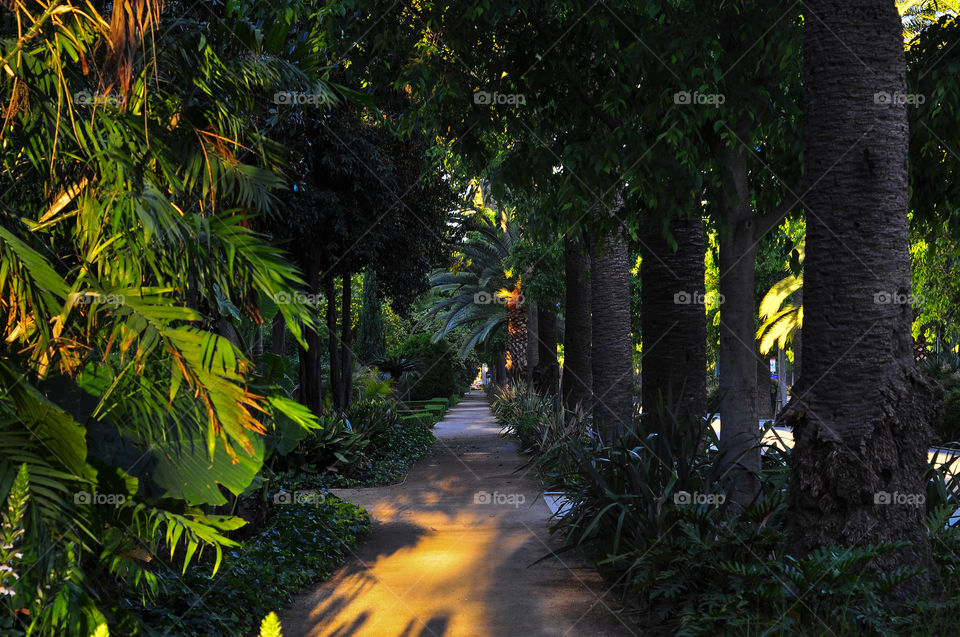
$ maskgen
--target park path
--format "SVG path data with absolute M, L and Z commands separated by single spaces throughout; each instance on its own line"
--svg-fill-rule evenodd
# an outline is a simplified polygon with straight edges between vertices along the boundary
M 610 610 L 614 605 L 600 577 L 586 562 L 569 553 L 532 565 L 558 545 L 548 532 L 550 513 L 533 472 L 519 470 L 525 463 L 512 440 L 502 437 L 482 392 L 473 391 L 434 428 L 438 439 L 432 451 L 417 463 L 402 484 L 379 488 L 335 490 L 335 494 L 364 506 L 374 519 L 372 535 L 357 547 L 351 559 L 328 581 L 303 591 L 281 616 L 285 637 L 533 637 L 626 636 L 634 634 Z

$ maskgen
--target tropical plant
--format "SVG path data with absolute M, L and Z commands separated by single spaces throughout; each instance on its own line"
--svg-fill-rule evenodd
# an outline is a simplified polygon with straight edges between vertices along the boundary
M 35 6 L 22 1 L 7 3 L 0 48 L 4 72 L 0 178 L 0 310 L 5 318 L 0 349 L 0 495 L 10 498 L 18 466 L 25 465 L 29 489 L 21 551 L 36 561 L 21 577 L 17 621 L 28 634 L 87 635 L 105 622 L 101 591 L 118 582 L 140 596 L 154 593 L 157 580 L 151 567 L 175 556 L 185 568 L 205 546 L 214 550 L 213 571 L 241 518 L 208 514 L 203 505 L 226 503 L 221 487 L 236 495 L 245 490 L 263 461 L 263 435 L 281 415 L 301 427 L 316 427 L 315 419 L 278 389 L 251 391 L 253 364 L 235 344 L 214 329 L 226 306 L 257 319 L 255 299 L 292 293 L 302 281 L 280 252 L 253 229 L 255 217 L 275 211 L 274 190 L 284 182 L 275 169 L 280 156 L 268 130 L 285 119 L 282 112 L 265 119 L 267 98 L 278 90 L 307 89 L 331 102 L 337 97 L 318 75 L 318 42 L 288 37 L 299 14 L 291 5 L 274 7 L 271 21 L 257 23 L 243 3 L 231 3 L 208 15 L 204 7 L 126 0 L 112 3 L 113 16 L 102 15 L 94 4 L 60 1 Z M 304 308 L 288 303 L 278 308 L 295 338 L 315 320 Z
M 399 349 L 390 354 L 394 360 L 419 361 L 418 372 L 401 376 L 401 380 L 397 388 L 397 395 L 404 401 L 428 400 L 437 397 L 445 398 L 461 392 L 468 386 L 470 381 L 465 379 L 464 364 L 453 347 L 446 338 L 435 340 L 428 334 L 415 334 L 406 339 Z
M 759 351 L 763 354 L 768 354 L 775 344 L 782 349 L 791 342 L 803 323 L 803 306 L 799 301 L 788 302 L 791 297 L 803 289 L 803 280 L 802 264 L 804 259 L 804 245 L 802 241 L 794 250 L 791 261 L 797 264 L 797 272 L 786 277 L 774 284 L 761 300 L 759 314 L 762 323 L 756 334 L 759 344 Z
M 506 329 L 507 348 L 510 365 L 516 374 L 526 368 L 526 325 L 527 315 L 520 276 L 503 266 L 517 238 L 517 230 L 506 211 L 500 211 L 498 220 L 481 211 L 469 217 L 465 240 L 457 248 L 458 252 L 456 260 L 449 271 L 437 271 L 431 275 L 430 281 L 433 291 L 438 298 L 423 321 L 428 322 L 438 319 L 438 327 L 434 334 L 434 340 L 438 340 L 458 328 L 468 328 L 468 333 L 460 348 L 460 356 L 465 358 L 476 346 L 493 338 L 499 330 Z

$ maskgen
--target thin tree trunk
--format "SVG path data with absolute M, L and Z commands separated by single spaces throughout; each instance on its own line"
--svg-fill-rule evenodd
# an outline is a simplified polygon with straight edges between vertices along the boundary
M 564 244 L 565 276 L 565 318 L 564 341 L 564 362 L 562 372 L 563 401 L 566 408 L 572 411 L 581 402 L 588 411 L 591 407 L 590 398 L 592 387 L 591 346 L 592 339 L 590 259 L 584 245 L 583 237 L 578 235 L 567 235 Z
M 538 308 L 538 330 L 539 334 L 538 345 L 538 367 L 536 371 L 535 383 L 537 390 L 541 393 L 556 396 L 559 390 L 559 367 L 557 359 L 558 327 L 558 319 L 555 313 L 542 306 Z
M 773 419 L 775 414 L 772 401 L 773 395 L 771 391 L 770 367 L 768 357 L 757 351 L 757 383 L 758 405 L 758 420 L 765 421 Z
M 719 450 L 722 479 L 729 501 L 744 508 L 756 497 L 756 475 L 760 467 L 756 352 L 755 341 L 755 276 L 756 244 L 754 234 L 754 214 L 751 206 L 747 172 L 746 151 L 743 147 L 731 148 L 719 144 L 715 149 L 724 166 L 729 185 L 722 194 L 720 207 L 719 286 L 723 301 L 721 312 L 719 357 L 720 375 L 719 387 L 721 428 Z M 740 130 L 739 139 L 750 139 L 745 130 Z
M 506 352 L 502 352 L 497 358 L 495 373 L 495 382 L 497 386 L 502 388 L 507 386 L 508 378 L 506 363 Z
M 702 221 L 697 215 L 670 220 L 669 228 L 677 244 L 676 253 L 670 247 L 658 223 L 645 224 L 641 245 L 642 360 L 642 404 L 645 423 L 649 430 L 665 433 L 677 425 L 693 436 L 700 430 L 698 421 L 706 412 L 706 322 L 704 308 L 704 237 Z
M 777 388 L 778 392 L 777 413 L 785 406 L 787 398 L 786 358 L 784 348 L 777 347 Z
M 537 304 L 531 300 L 527 300 L 527 309 L 528 313 L 527 322 L 527 365 L 524 379 L 525 383 L 528 388 L 534 388 L 534 382 L 535 372 L 539 362 L 539 352 L 538 341 L 540 337 L 539 330 Z
M 298 345 L 298 350 L 300 365 L 300 388 L 299 393 L 300 401 L 318 416 L 323 410 L 320 348 L 321 350 L 321 337 L 316 331 L 307 329 L 303 333 L 308 347 L 306 349 Z M 307 289 L 312 293 L 316 293 L 319 286 L 318 268 L 310 262 L 306 268 L 307 274 Z M 276 345 L 277 324 L 275 320 L 274 327 L 274 344 Z
M 592 342 L 591 357 L 594 425 L 606 441 L 611 441 L 623 433 L 631 421 L 633 412 L 633 363 L 630 312 L 630 265 L 627 244 L 622 232 L 618 230 L 601 244 L 592 246 L 591 269 Z
M 272 322 L 271 345 L 270 351 L 276 355 L 285 355 L 285 346 L 286 328 L 284 316 L 278 312 L 275 316 Z
M 327 300 L 326 322 L 328 334 L 328 349 L 330 365 L 330 385 L 332 402 L 335 409 L 341 409 L 343 405 L 340 399 L 342 383 L 341 360 L 339 353 L 338 317 L 337 300 L 335 284 L 335 278 L 331 273 L 325 281 L 325 293 Z
M 795 378 L 799 379 L 801 375 L 801 365 L 802 341 L 803 329 L 798 329 L 795 333 L 792 340 L 792 347 L 794 354 L 793 374 Z
M 888 541 L 909 541 L 911 546 L 886 553 L 877 560 L 879 569 L 920 568 L 927 571 L 900 584 L 894 594 L 905 600 L 939 590 L 939 574 L 930 550 L 924 508 L 926 452 L 937 402 L 929 382 L 916 370 L 912 355 L 911 310 L 908 300 L 911 290 L 907 200 L 907 118 L 905 102 L 896 98 L 906 93 L 901 20 L 892 2 L 876 0 L 813 0 L 808 6 L 816 19 L 806 21 L 804 49 L 804 202 L 808 209 L 805 268 L 803 370 L 783 419 L 793 428 L 792 477 L 788 494 L 788 549 L 797 556 L 826 545 L 859 546 Z
M 352 333 L 352 278 L 349 272 L 342 275 L 342 309 L 341 313 L 342 335 L 340 341 L 342 362 L 341 367 L 341 407 L 348 408 L 352 402 L 352 383 L 353 357 L 352 346 L 353 342 Z
M 527 366 L 528 341 L 527 330 L 527 313 L 526 304 L 523 300 L 521 289 L 519 285 L 514 289 L 508 304 L 507 347 L 507 370 L 510 384 L 524 379 Z

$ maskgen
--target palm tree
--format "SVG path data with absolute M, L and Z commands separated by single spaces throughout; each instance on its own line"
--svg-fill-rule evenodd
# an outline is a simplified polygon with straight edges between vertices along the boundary
M 775 344 L 782 350 L 792 341 L 802 327 L 803 321 L 803 307 L 799 299 L 788 302 L 795 294 L 799 297 L 803 287 L 803 274 L 802 270 L 797 274 L 792 274 L 775 283 L 761 300 L 759 311 L 761 323 L 756 335 L 760 343 L 759 348 L 760 353 L 765 355 L 769 353 Z M 801 242 L 796 248 L 801 265 L 804 258 L 804 244 Z
M 676 250 L 671 249 L 659 223 L 647 222 L 641 241 L 642 349 L 642 407 L 650 430 L 666 433 L 669 427 L 681 426 L 688 434 L 703 416 L 706 409 L 706 328 L 704 303 L 705 293 L 703 254 L 705 250 L 703 222 L 698 214 L 670 219 L 668 227 L 676 243 Z
M 904 101 L 876 99 L 879 94 L 906 94 L 906 69 L 900 17 L 892 4 L 881 0 L 814 0 L 805 5 L 813 19 L 805 20 L 804 65 L 804 170 L 807 222 L 804 306 L 803 370 L 783 417 L 794 432 L 791 481 L 788 492 L 788 549 L 797 556 L 825 546 L 853 546 L 906 541 L 908 545 L 882 555 L 875 566 L 884 570 L 922 569 L 921 574 L 902 582 L 892 594 L 911 599 L 938 588 L 923 507 L 887 503 L 892 494 L 920 497 L 927 491 L 924 479 L 931 420 L 936 409 L 929 384 L 915 368 L 911 344 L 911 312 L 903 303 L 887 302 L 894 295 L 909 295 L 911 285 L 907 209 L 908 121 Z
M 279 54 L 286 43 L 267 41 L 252 31 L 247 45 L 240 44 L 232 18 L 161 12 L 155 1 L 114 1 L 112 18 L 98 14 L 94 3 L 52 2 L 41 12 L 23 2 L 7 3 L 0 54 L 5 71 L 0 188 L 0 305 L 4 318 L 0 351 L 0 494 L 8 494 L 14 474 L 29 485 L 20 551 L 26 560 L 12 598 L 4 594 L 1 606 L 36 635 L 90 635 L 101 617 L 98 596 L 120 577 L 147 584 L 157 582 L 142 560 L 160 563 L 178 547 L 187 564 L 205 546 L 217 552 L 234 543 L 223 534 L 244 524 L 238 517 L 209 515 L 204 505 L 226 503 L 220 485 L 237 495 L 250 483 L 263 461 L 265 431 L 278 411 L 307 426 L 313 421 L 297 404 L 266 387 L 252 389 L 254 367 L 244 351 L 212 329 L 227 307 L 257 321 L 256 299 L 291 294 L 302 282 L 293 267 L 253 228 L 252 218 L 274 211 L 273 189 L 283 181 L 274 169 L 278 155 L 258 121 L 268 96 L 281 89 L 302 88 L 333 93 Z M 314 319 L 297 304 L 286 304 L 279 309 L 297 340 Z M 96 494 L 113 497 L 116 506 L 97 506 Z M 297 19 L 280 11 L 275 20 Z
M 897 9 L 902 17 L 904 27 L 903 32 L 904 42 L 909 43 L 918 35 L 920 31 L 931 24 L 936 23 L 940 16 L 947 14 L 956 15 L 960 10 L 960 3 L 956 0 L 896 0 Z
M 590 267 L 590 258 L 583 233 L 578 229 L 569 231 L 564 235 L 565 294 L 564 357 L 561 382 L 564 407 L 573 412 L 582 404 L 588 411 L 591 407 L 592 379 L 591 350 L 592 337 Z
M 504 264 L 517 237 L 516 230 L 506 212 L 501 212 L 499 224 L 485 214 L 475 214 L 469 218 L 470 229 L 466 232 L 466 240 L 459 247 L 459 256 L 451 271 L 436 271 L 430 278 L 431 289 L 439 297 L 423 321 L 439 320 L 439 325 L 433 337 L 436 342 L 457 328 L 468 327 L 468 332 L 458 354 L 463 357 L 470 353 L 477 345 L 488 341 L 501 330 L 506 329 L 507 368 L 513 378 L 521 378 L 527 366 L 527 311 L 520 278 L 514 272 L 504 269 Z
M 608 441 L 615 440 L 631 423 L 634 410 L 633 393 L 633 351 L 630 316 L 630 266 L 627 243 L 623 231 L 618 230 L 591 247 L 591 303 L 592 325 L 591 361 L 592 377 L 592 404 L 595 429 Z

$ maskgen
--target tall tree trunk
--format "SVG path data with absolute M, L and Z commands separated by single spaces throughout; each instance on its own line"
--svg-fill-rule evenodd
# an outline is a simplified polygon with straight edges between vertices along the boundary
M 498 355 L 495 368 L 495 374 L 494 376 L 496 385 L 501 388 L 506 386 L 508 381 L 508 376 L 506 364 L 507 360 L 506 352 L 503 352 Z
M 793 373 L 795 378 L 800 378 L 801 374 L 802 346 L 802 338 L 803 330 L 799 328 L 794 334 L 791 345 L 794 353 Z
M 758 351 L 756 355 L 757 365 L 757 383 L 758 405 L 758 420 L 765 421 L 773 419 L 775 415 L 772 399 L 773 397 L 769 360 L 767 356 L 762 354 Z
M 700 432 L 698 419 L 706 412 L 706 322 L 704 306 L 704 237 L 702 220 L 696 215 L 670 220 L 669 228 L 677 244 L 677 251 L 671 249 L 658 223 L 645 224 L 641 243 L 642 363 L 642 404 L 645 422 L 649 430 L 665 433 L 677 424 L 692 436 Z
M 340 339 L 341 355 L 341 363 L 340 402 L 341 408 L 349 407 L 352 401 L 352 373 L 353 369 L 352 342 L 352 278 L 349 271 L 342 276 L 342 307 L 341 314 L 342 334 Z
M 566 408 L 572 410 L 580 403 L 588 410 L 591 406 L 590 399 L 592 387 L 591 348 L 592 339 L 590 259 L 582 236 L 568 234 L 564 241 L 565 279 L 565 305 L 564 360 L 562 374 L 563 401 Z
M 527 335 L 527 313 L 526 304 L 523 299 L 519 283 L 512 292 L 508 304 L 508 319 L 506 343 L 507 347 L 507 359 L 506 366 L 510 383 L 513 384 L 524 379 L 527 366 L 527 354 L 528 350 Z
M 335 409 L 343 408 L 340 400 L 342 383 L 340 350 L 339 349 L 338 316 L 337 299 L 334 275 L 329 274 L 325 282 L 325 294 L 327 302 L 326 322 L 328 334 L 328 351 L 330 364 L 329 381 L 332 402 Z
M 300 365 L 300 388 L 299 393 L 300 401 L 315 414 L 320 414 L 323 408 L 322 391 L 322 375 L 320 350 L 321 346 L 321 338 L 317 331 L 308 329 L 303 331 L 307 349 L 298 345 L 298 350 Z M 313 295 L 318 291 L 319 283 L 318 268 L 313 262 L 309 262 L 306 268 L 307 288 Z M 276 336 L 273 341 L 276 345 Z M 276 322 L 274 334 L 276 335 Z
M 778 346 L 777 353 L 777 403 L 776 408 L 778 413 L 785 406 L 787 398 L 787 386 L 785 350 Z
M 631 334 L 630 289 L 630 265 L 627 244 L 622 232 L 618 231 L 599 244 L 591 247 L 591 271 L 592 343 L 591 350 L 592 388 L 592 404 L 595 427 L 606 441 L 611 441 L 623 433 L 633 418 L 633 351 Z
M 252 355 L 255 359 L 259 357 L 264 353 L 263 334 L 263 326 L 258 324 L 255 328 L 255 332 L 252 347 Z
M 559 389 L 559 367 L 557 357 L 558 329 L 558 319 L 556 313 L 543 306 L 538 306 L 538 365 L 535 377 L 535 383 L 537 391 L 543 394 L 557 396 Z
M 907 540 L 913 544 L 878 558 L 878 568 L 924 568 L 927 573 L 907 579 L 894 594 L 909 599 L 939 588 L 938 569 L 932 558 L 924 517 L 926 452 L 936 405 L 931 387 L 915 367 L 912 352 L 910 303 L 897 300 L 908 298 L 911 290 L 907 202 L 907 114 L 902 98 L 906 91 L 901 20 L 890 0 L 814 0 L 808 4 L 815 18 L 805 23 L 804 64 L 804 149 L 807 219 L 804 302 L 803 370 L 783 419 L 794 431 L 788 522 L 789 549 L 798 556 L 825 545 L 861 546 L 878 542 Z
M 719 384 L 721 428 L 719 450 L 722 479 L 729 501 L 742 507 L 752 502 L 756 494 L 756 473 L 760 467 L 757 377 L 757 356 L 755 344 L 755 275 L 756 245 L 754 227 L 754 213 L 751 205 L 748 181 L 746 150 L 742 147 L 730 148 L 718 143 L 714 151 L 721 159 L 725 170 L 726 187 L 720 198 L 719 290 L 724 302 L 721 309 L 719 359 L 720 379 Z M 738 130 L 738 139 L 749 139 L 748 131 Z
M 284 316 L 278 312 L 274 317 L 272 322 L 271 341 L 271 345 L 270 352 L 276 355 L 285 355 L 285 346 L 286 328 Z
M 540 337 L 539 332 L 539 328 L 537 304 L 528 299 L 526 303 L 528 312 L 527 319 L 527 350 L 526 361 L 527 365 L 524 378 L 525 383 L 528 388 L 533 389 L 535 373 L 539 362 L 539 352 L 538 341 Z

